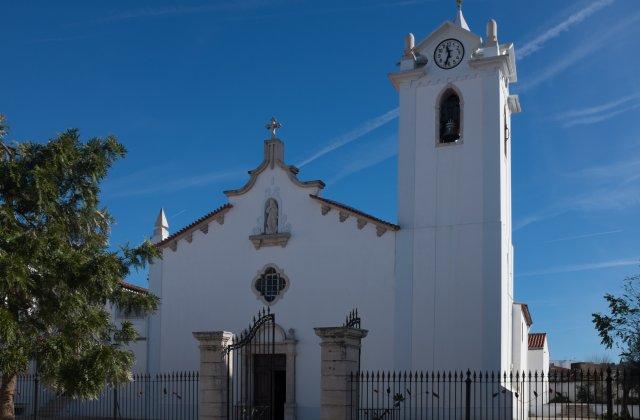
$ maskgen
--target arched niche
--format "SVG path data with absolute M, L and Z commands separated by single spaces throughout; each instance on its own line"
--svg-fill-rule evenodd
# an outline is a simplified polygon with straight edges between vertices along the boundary
M 462 142 L 463 130 L 463 105 L 462 95 L 455 85 L 449 83 L 441 92 L 437 97 L 436 108 L 436 145 L 448 145 Z

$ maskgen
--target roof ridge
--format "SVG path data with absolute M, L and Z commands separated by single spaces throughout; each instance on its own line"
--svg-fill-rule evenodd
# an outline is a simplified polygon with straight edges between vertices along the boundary
M 182 235 L 195 228 L 199 225 L 205 221 L 218 215 L 222 212 L 227 210 L 233 207 L 233 205 L 229 203 L 225 203 L 225 204 L 210 212 L 202 216 L 196 220 L 182 228 L 156 244 L 157 247 L 162 247 L 166 245 L 170 242 L 177 239 Z
M 400 230 L 400 226 L 398 225 L 384 220 L 367 213 L 345 204 L 313 194 L 309 194 L 310 197 L 319 201 L 338 207 L 356 214 L 369 219 L 373 222 L 381 224 L 395 231 Z
M 530 332 L 528 335 L 528 348 L 531 349 L 543 349 L 546 341 L 547 332 Z
M 121 279 L 120 284 L 123 288 L 134 292 L 147 294 L 148 292 L 149 294 L 149 289 L 141 286 L 135 285 L 131 283 L 122 280 Z

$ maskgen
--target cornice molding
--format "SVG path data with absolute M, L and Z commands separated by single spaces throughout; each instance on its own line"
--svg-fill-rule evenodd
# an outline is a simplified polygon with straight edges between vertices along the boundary
M 509 109 L 512 114 L 519 113 L 522 111 L 521 106 L 518 95 L 513 94 L 508 96 L 507 101 Z
M 278 246 L 285 247 L 290 239 L 291 235 L 288 231 L 283 233 L 269 234 L 265 234 L 251 235 L 249 238 L 256 250 L 262 247 L 271 246 Z
M 509 54 L 503 54 L 494 56 L 473 58 L 474 59 L 469 60 L 469 66 L 476 69 L 499 68 L 506 79 L 511 83 L 515 82 L 517 80 L 515 70 L 514 62 L 510 58 Z
M 310 194 L 311 198 L 317 201 L 321 204 L 321 214 L 324 215 L 328 214 L 333 209 L 337 210 L 339 222 L 345 222 L 349 217 L 353 216 L 356 220 L 357 228 L 361 231 L 367 223 L 370 223 L 376 227 L 376 232 L 377 236 L 381 236 L 388 231 L 396 231 L 400 230 L 400 226 L 380 219 L 349 206 L 324 198 L 320 197 L 316 195 Z
M 221 225 L 224 223 L 224 215 L 234 206 L 228 203 L 205 215 L 171 235 L 162 241 L 154 245 L 160 249 L 168 247 L 173 251 L 177 251 L 177 245 L 179 240 L 184 239 L 191 243 L 193 239 L 193 233 L 196 229 L 200 230 L 203 234 L 208 234 L 209 230 L 209 224 L 213 221 L 215 221 Z
M 419 68 L 405 71 L 388 73 L 388 77 L 396 90 L 399 90 L 402 82 L 406 80 L 413 80 L 421 77 L 426 74 L 425 67 L 421 67 Z

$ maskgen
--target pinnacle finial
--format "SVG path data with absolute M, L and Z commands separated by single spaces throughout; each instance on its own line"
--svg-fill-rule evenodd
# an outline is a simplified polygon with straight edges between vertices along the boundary
M 165 239 L 169 236 L 169 226 L 164 209 L 162 207 L 159 213 L 154 224 L 154 228 L 153 232 L 152 241 L 153 243 L 157 243 Z
M 463 1 L 464 0 L 456 0 L 457 8 L 460 9 L 461 9 Z
M 156 221 L 154 225 L 155 228 L 168 228 L 168 224 L 164 208 L 161 208 L 159 213 L 156 219 Z
M 274 117 L 272 117 L 270 121 L 265 126 L 266 129 L 270 131 L 272 140 L 277 138 L 277 130 L 281 128 L 282 128 L 282 124 Z

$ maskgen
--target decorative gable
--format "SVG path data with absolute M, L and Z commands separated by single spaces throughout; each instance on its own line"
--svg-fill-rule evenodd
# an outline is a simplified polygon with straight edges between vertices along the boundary
M 458 38 L 466 44 L 465 46 L 469 45 L 469 46 L 473 45 L 477 48 L 481 46 L 483 39 L 469 30 L 455 24 L 454 22 L 446 21 L 438 28 L 417 44 L 415 45 L 414 50 L 418 52 L 423 53 L 428 56 L 428 51 L 426 51 L 430 46 L 434 46 L 440 41 L 445 38 L 454 37 Z
M 227 197 L 232 197 L 242 195 L 248 192 L 256 182 L 260 174 L 266 170 L 278 167 L 285 171 L 288 175 L 290 180 L 296 185 L 303 188 L 314 188 L 317 190 L 323 189 L 325 185 L 321 180 L 305 181 L 300 181 L 297 177 L 299 169 L 292 165 L 286 165 L 284 161 L 284 144 L 276 135 L 275 130 L 280 127 L 279 123 L 273 117 L 272 120 L 267 126 L 272 132 L 272 137 L 264 142 L 264 157 L 262 162 L 258 167 L 253 170 L 249 171 L 250 179 L 244 186 L 238 189 L 223 191 Z

